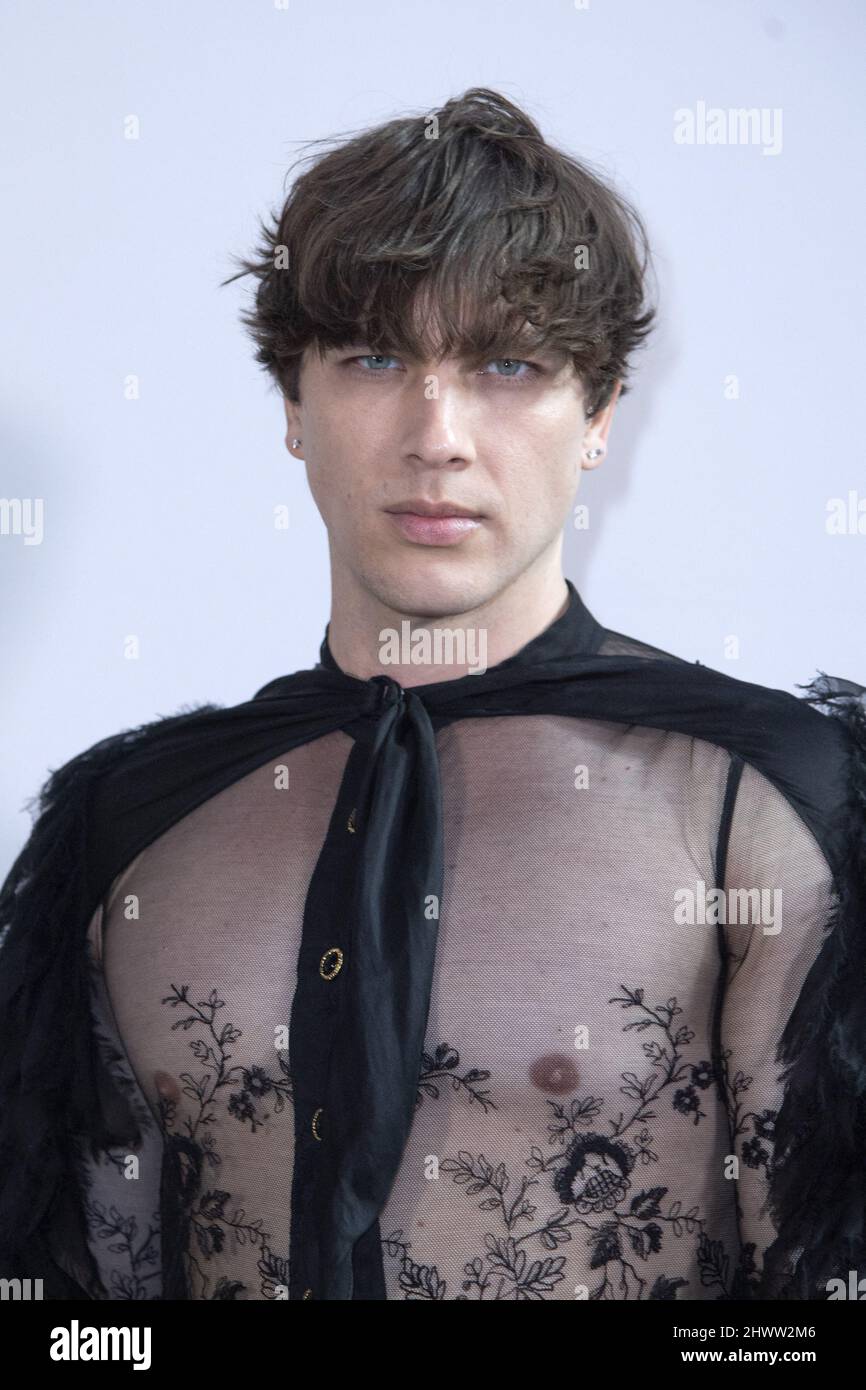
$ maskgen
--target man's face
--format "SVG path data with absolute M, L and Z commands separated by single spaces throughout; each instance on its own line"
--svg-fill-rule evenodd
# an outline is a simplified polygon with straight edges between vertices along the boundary
M 391 355 L 372 355 L 366 343 L 319 353 L 307 349 L 302 364 L 299 408 L 286 401 L 288 434 L 303 440 L 295 453 L 304 459 L 310 488 L 328 532 L 336 595 L 345 601 L 357 585 L 392 610 L 425 618 L 470 612 L 492 599 L 533 565 L 559 559 L 563 530 L 579 481 L 583 448 L 605 436 L 616 395 L 587 438 L 581 385 L 570 358 L 546 351 L 471 365 L 457 358 L 422 362 Z M 418 520 L 404 515 L 425 504 L 453 504 L 474 514 L 471 522 Z

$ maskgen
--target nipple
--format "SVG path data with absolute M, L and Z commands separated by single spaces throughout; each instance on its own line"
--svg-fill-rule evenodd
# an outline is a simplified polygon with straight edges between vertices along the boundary
M 536 1059 L 530 1068 L 529 1074 L 533 1084 L 541 1090 L 559 1095 L 569 1093 L 577 1089 L 579 1082 L 579 1073 L 576 1065 L 572 1058 L 562 1053 L 550 1053 Z
M 176 1080 L 169 1073 L 157 1070 L 154 1074 L 154 1082 L 158 1095 L 165 1100 L 177 1103 L 180 1099 L 180 1089 Z

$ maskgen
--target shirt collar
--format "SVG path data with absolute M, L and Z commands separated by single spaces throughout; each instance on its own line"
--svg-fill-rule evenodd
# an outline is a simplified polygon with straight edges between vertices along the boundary
M 584 603 L 572 581 L 565 579 L 569 594 L 568 606 L 562 614 L 514 654 L 489 669 L 498 670 L 519 666 L 531 667 L 545 662 L 578 655 L 593 655 L 600 649 L 606 629 L 598 622 Z M 318 667 L 342 673 L 332 654 L 328 640 L 329 622 L 320 649 Z

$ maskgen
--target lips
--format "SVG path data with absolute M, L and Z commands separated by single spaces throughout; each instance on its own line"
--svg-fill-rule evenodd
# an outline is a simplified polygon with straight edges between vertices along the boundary
M 432 517 L 444 517 L 457 516 L 475 518 L 482 516 L 474 510 L 461 504 L 445 500 L 437 502 L 420 499 L 411 499 L 395 505 L 387 509 L 390 514 L 405 514 Z
M 482 521 L 480 516 L 469 514 L 452 514 L 436 515 L 391 511 L 386 513 L 404 538 L 414 543 L 435 546 L 451 546 L 460 543 L 481 527 Z

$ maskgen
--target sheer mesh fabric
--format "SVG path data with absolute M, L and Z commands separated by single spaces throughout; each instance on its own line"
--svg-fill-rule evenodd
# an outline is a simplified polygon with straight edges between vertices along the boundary
M 724 889 L 766 890 L 776 920 L 724 924 L 725 964 L 714 922 L 684 922 L 676 904 L 716 885 L 716 853 L 730 759 L 714 744 L 642 726 L 556 716 L 505 717 L 456 721 L 436 733 L 442 780 L 446 877 L 417 1106 L 401 1166 L 379 1219 L 388 1299 L 721 1298 L 757 1270 L 775 1231 L 764 1206 L 774 1115 L 782 1098 L 774 1048 L 818 949 L 830 902 L 830 873 L 822 852 L 783 795 L 748 765 L 743 770 L 731 819 Z M 293 1152 L 291 1065 L 287 1040 L 306 896 L 354 741 L 339 731 L 285 755 L 289 786 L 278 789 L 271 762 L 198 807 L 141 853 L 116 880 L 90 925 L 94 1012 L 119 1079 L 134 1092 L 146 1124 L 141 1150 L 82 1161 L 91 1245 L 109 1298 L 160 1297 L 159 1182 L 164 1133 L 184 1135 L 203 1155 L 186 1265 L 193 1298 L 278 1298 L 286 1282 Z M 651 655 L 659 649 L 610 633 L 601 652 Z M 723 989 L 718 1086 L 713 1069 L 714 1001 Z

